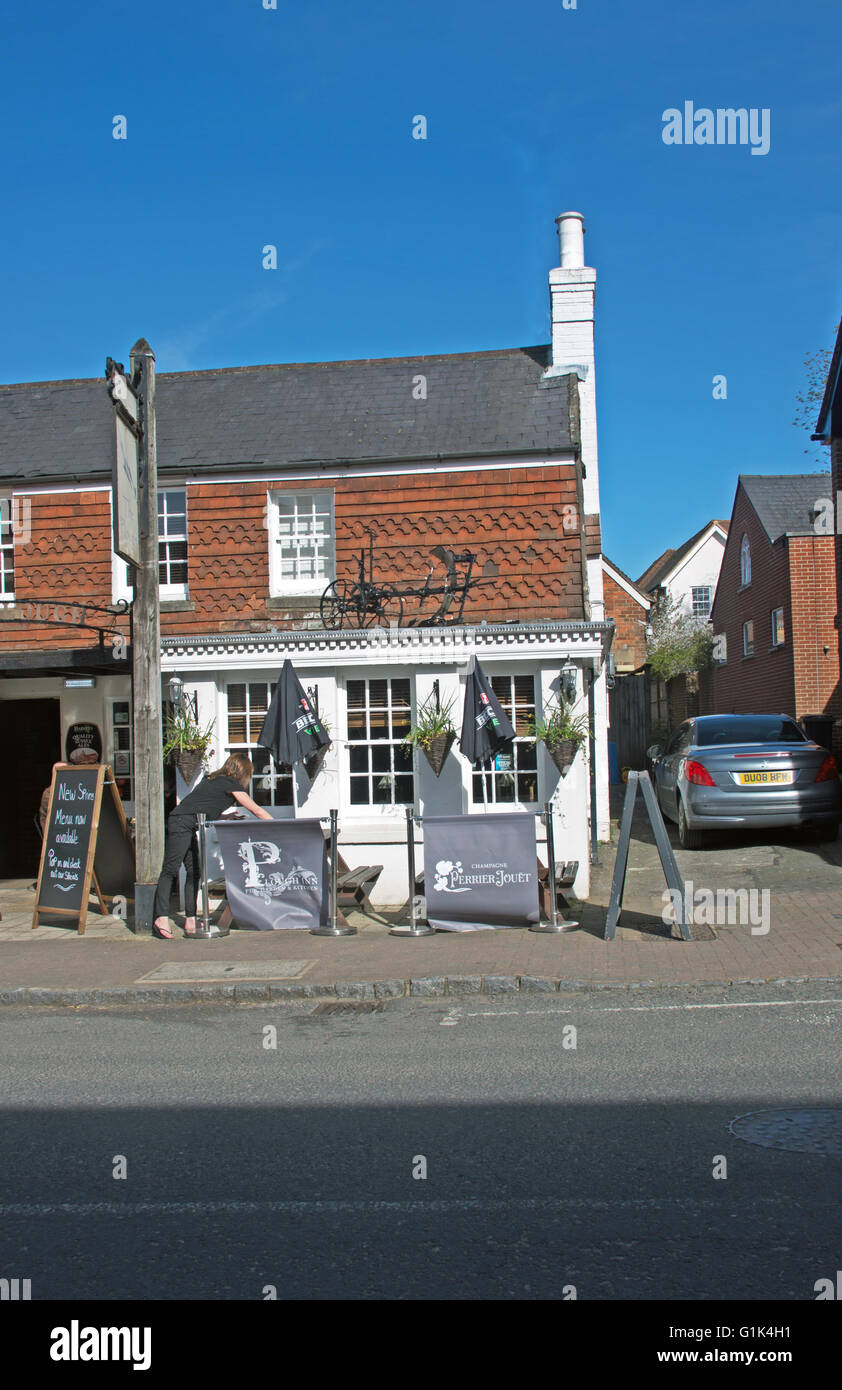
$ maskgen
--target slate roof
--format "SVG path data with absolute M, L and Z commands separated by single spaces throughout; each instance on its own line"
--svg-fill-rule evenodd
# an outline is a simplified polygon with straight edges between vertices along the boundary
M 649 595 L 664 583 L 667 578 L 679 565 L 684 558 L 689 553 L 711 526 L 719 525 L 727 534 L 730 522 L 714 519 L 707 523 L 687 541 L 677 549 L 668 550 L 645 571 L 637 581 L 637 586 Z
M 818 499 L 831 497 L 831 474 L 824 471 L 810 474 L 779 475 L 740 475 L 738 480 L 772 543 L 784 536 L 800 536 L 814 534 L 815 505 Z
M 530 454 L 549 455 L 578 448 L 578 401 L 575 376 L 543 377 L 550 360 L 549 346 L 403 358 L 241 367 L 157 375 L 157 435 L 159 472 L 197 475 L 234 466 L 279 469 L 290 465 Z M 104 378 L 0 386 L 0 480 L 73 480 L 109 476 L 115 447 L 113 409 Z M 426 377 L 426 400 L 413 400 L 413 377 Z

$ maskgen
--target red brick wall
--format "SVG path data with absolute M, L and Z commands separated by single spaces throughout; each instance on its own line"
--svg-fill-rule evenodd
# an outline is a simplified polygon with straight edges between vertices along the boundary
M 794 644 L 796 711 L 798 717 L 807 714 L 842 714 L 839 686 L 840 665 L 837 632 L 833 622 L 836 612 L 835 553 L 834 537 L 814 534 L 807 537 L 792 537 L 789 542 Z
M 289 483 L 289 491 L 335 486 L 337 577 L 356 579 L 356 553 L 368 543 L 367 526 L 375 526 L 375 579 L 402 584 L 422 583 L 429 569 L 430 549 L 437 544 L 477 553 L 473 576 L 489 581 L 468 593 L 464 621 L 552 621 L 583 618 L 579 527 L 564 529 L 576 515 L 576 477 L 573 465 L 538 468 L 368 477 Z M 269 598 L 269 543 L 265 517 L 267 486 L 277 491 L 283 485 L 263 482 L 191 484 L 187 489 L 189 600 L 162 608 L 162 634 L 319 626 L 318 598 Z M 111 539 L 108 494 L 102 491 L 32 496 L 31 501 L 32 541 L 16 548 L 16 600 L 53 597 L 68 605 L 86 598 L 104 605 L 111 602 Z M 93 637 L 63 629 L 3 626 L 0 612 L 0 643 L 5 651 L 43 645 L 85 645 Z M 404 620 L 419 615 L 418 604 L 408 600 Z M 437 562 L 436 575 L 440 583 L 445 571 Z
M 0 648 L 5 651 L 21 651 L 38 647 L 59 648 L 97 646 L 98 636 L 72 622 L 65 626 L 3 621 L 20 613 L 53 620 L 81 617 L 85 601 L 102 606 L 112 603 L 111 546 L 111 517 L 107 492 L 82 491 L 22 498 L 16 512 L 15 569 L 15 609 L 0 608 Z M 100 613 L 87 615 L 90 623 L 112 626 L 128 636 L 128 622 Z
M 711 616 L 714 634 L 725 633 L 727 640 L 727 664 L 714 666 L 711 680 L 701 688 L 702 712 L 784 712 L 796 715 L 793 670 L 793 630 L 789 588 L 789 570 L 786 539 L 772 546 L 743 489 L 739 486 Z M 780 606 L 784 607 L 785 643 L 780 649 L 771 650 L 771 610 Z M 743 535 L 747 533 L 751 548 L 752 581 L 743 589 L 740 584 L 740 549 Z M 754 657 L 743 658 L 742 624 L 749 619 L 754 621 Z M 713 708 L 705 708 L 709 699 Z
M 617 670 L 634 670 L 646 661 L 645 628 L 647 618 L 645 609 L 619 584 L 615 581 L 609 572 L 603 569 L 603 582 L 606 619 L 614 622 L 616 630 L 612 649 Z
M 835 549 L 835 573 L 837 625 L 837 642 L 840 659 L 840 666 L 842 666 L 842 624 L 837 616 L 842 612 L 842 536 L 839 531 L 842 526 L 842 517 L 837 502 L 842 486 L 842 438 L 833 438 L 830 449 L 833 509 L 836 532 L 834 539 Z

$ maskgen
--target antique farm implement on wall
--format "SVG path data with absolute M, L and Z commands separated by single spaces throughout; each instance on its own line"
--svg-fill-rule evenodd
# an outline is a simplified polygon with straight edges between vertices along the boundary
M 404 606 L 406 600 L 417 600 L 419 612 L 406 622 L 405 626 L 427 626 L 461 622 L 468 589 L 491 581 L 471 578 L 477 556 L 469 551 L 456 553 L 442 545 L 432 548 L 431 554 L 444 564 L 445 575 L 436 579 L 434 562 L 430 562 L 429 571 L 423 584 L 397 584 L 376 582 L 373 576 L 373 534 L 370 530 L 367 566 L 365 549 L 360 551 L 357 559 L 358 573 L 356 582 L 338 578 L 324 590 L 320 602 L 320 615 L 325 628 L 384 626 L 401 626 L 404 622 Z M 425 613 L 423 608 L 433 601 L 436 607 Z

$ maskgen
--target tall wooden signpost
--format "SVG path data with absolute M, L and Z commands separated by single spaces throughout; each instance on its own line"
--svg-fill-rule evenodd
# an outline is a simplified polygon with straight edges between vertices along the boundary
M 117 441 L 113 484 L 114 548 L 133 568 L 135 594 L 133 608 L 133 677 L 132 686 L 136 839 L 135 932 L 151 932 L 155 887 L 163 859 L 164 837 L 160 652 L 160 615 L 158 581 L 157 462 L 155 398 L 155 355 L 143 337 L 131 349 L 131 380 L 127 382 L 121 365 L 108 358 L 106 369 L 117 417 Z

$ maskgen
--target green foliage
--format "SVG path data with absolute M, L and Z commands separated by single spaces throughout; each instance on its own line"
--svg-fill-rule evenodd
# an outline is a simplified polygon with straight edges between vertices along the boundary
M 165 758 L 172 757 L 184 752 L 200 752 L 203 756 L 207 754 L 212 740 L 212 734 L 215 721 L 211 720 L 205 729 L 198 724 L 189 708 L 173 710 L 167 717 L 164 728 L 163 754 Z
M 544 742 L 550 752 L 563 742 L 569 740 L 575 744 L 578 750 L 588 738 L 590 727 L 587 715 L 573 716 L 573 704 L 560 699 L 548 704 L 541 717 L 536 719 L 529 728 L 529 736 L 537 742 Z
M 833 353 L 833 346 L 807 354 L 804 360 L 804 367 L 806 380 L 801 390 L 796 393 L 795 417 L 791 423 L 798 428 L 806 430 L 808 438 L 813 434 L 826 385 L 826 381 Z M 805 447 L 803 453 L 813 458 L 823 470 L 827 467 L 827 451 L 821 444 L 810 441 L 810 448 Z M 839 328 L 838 324 L 834 330 L 834 343 Z
M 684 609 L 679 601 L 666 595 L 654 610 L 646 639 L 648 664 L 653 672 L 667 683 L 677 675 L 696 673 L 708 667 L 711 663 L 714 640 L 712 631 L 708 622 L 694 617 Z
M 433 695 L 418 710 L 416 723 L 402 741 L 405 748 L 417 747 L 428 750 L 434 739 L 457 733 L 452 717 L 452 711 L 456 701 L 455 696 L 438 709 Z

